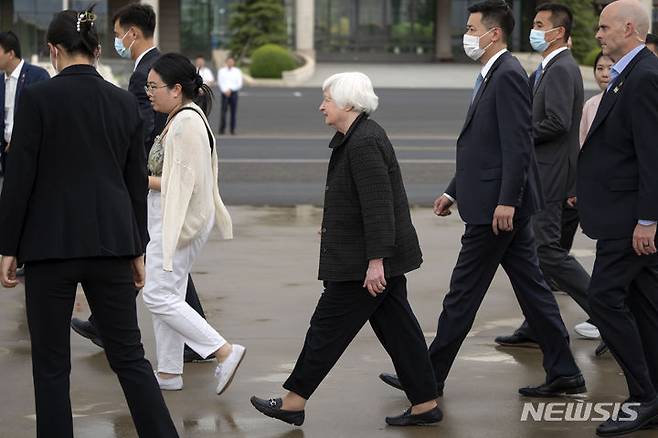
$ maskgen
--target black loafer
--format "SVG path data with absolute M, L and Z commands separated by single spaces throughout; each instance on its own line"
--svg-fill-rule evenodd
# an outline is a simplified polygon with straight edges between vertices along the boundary
M 506 336 L 499 336 L 495 338 L 495 342 L 500 345 L 506 347 L 514 347 L 535 348 L 539 348 L 539 345 L 536 340 L 528 336 L 521 332 L 516 331 L 514 334 Z
M 579 394 L 587 392 L 585 381 L 581 373 L 576 375 L 556 378 L 552 382 L 543 384 L 536 387 L 527 387 L 519 389 L 519 393 L 524 396 L 531 397 L 557 397 L 567 395 Z
M 184 349 L 184 353 L 183 357 L 184 359 L 184 363 L 200 363 L 213 361 L 215 357 L 214 354 L 205 359 L 193 350 L 186 345 Z
M 595 351 L 595 355 L 596 357 L 600 357 L 603 355 L 608 351 L 608 347 L 606 345 L 604 341 L 601 341 L 599 345 L 597 347 Z
M 297 411 L 290 411 L 281 409 L 282 403 L 282 398 L 272 398 L 268 400 L 262 399 L 255 396 L 252 396 L 250 400 L 252 404 L 257 410 L 265 415 L 285 422 L 296 426 L 300 426 L 303 424 L 305 417 L 305 410 Z
M 623 435 L 634 432 L 639 430 L 653 428 L 658 420 L 658 397 L 650 402 L 641 403 L 638 405 L 626 407 L 636 412 L 637 416 L 634 420 L 630 421 L 630 418 L 620 416 L 616 421 L 611 418 L 607 421 L 599 425 L 596 430 L 596 435 L 606 437 Z
M 70 325 L 73 330 L 81 336 L 90 340 L 96 345 L 101 348 L 104 348 L 104 344 L 96 328 L 92 323 L 88 321 L 84 321 L 77 318 L 72 318 Z
M 386 424 L 393 426 L 406 426 L 427 425 L 437 423 L 441 421 L 443 417 L 442 412 L 437 405 L 435 408 L 421 414 L 413 415 L 411 413 L 411 408 L 405 411 L 402 415 L 393 417 L 386 417 Z
M 402 391 L 404 391 L 404 389 L 400 382 L 398 377 L 394 374 L 388 373 L 381 373 L 379 376 L 380 380 L 392 387 Z M 443 395 L 443 385 L 439 385 L 437 388 L 437 395 L 442 398 Z

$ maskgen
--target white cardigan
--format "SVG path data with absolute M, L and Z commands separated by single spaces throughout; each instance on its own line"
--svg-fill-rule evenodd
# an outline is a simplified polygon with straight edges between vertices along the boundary
M 197 111 L 185 110 L 175 115 L 166 128 L 162 138 L 164 153 L 163 167 L 161 183 L 162 210 L 163 270 L 173 271 L 173 258 L 175 250 L 188 244 L 204 229 L 213 214 L 215 215 L 215 225 L 223 239 L 232 239 L 232 220 L 219 194 L 218 179 L 218 160 L 216 143 L 213 137 L 213 147 L 211 152 L 207 131 L 208 121 L 199 107 L 193 103 L 186 104 Z

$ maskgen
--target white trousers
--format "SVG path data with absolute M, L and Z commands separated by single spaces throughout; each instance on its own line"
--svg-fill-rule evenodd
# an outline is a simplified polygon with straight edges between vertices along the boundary
M 155 334 L 157 357 L 157 371 L 166 373 L 183 374 L 183 352 L 185 344 L 205 359 L 226 343 L 225 339 L 185 301 L 189 273 L 197 256 L 207 241 L 214 224 L 214 218 L 210 220 L 203 232 L 189 244 L 174 251 L 173 272 L 163 271 L 161 193 L 156 191 L 148 191 L 148 229 L 150 237 L 146 252 L 146 272 L 145 285 L 142 295 L 144 302 L 152 314 Z

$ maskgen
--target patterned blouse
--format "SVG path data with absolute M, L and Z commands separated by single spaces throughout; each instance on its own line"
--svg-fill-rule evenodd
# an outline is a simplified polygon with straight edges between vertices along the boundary
M 164 149 L 162 139 L 162 135 L 157 135 L 154 140 L 154 143 L 150 151 L 148 159 L 148 169 L 151 175 L 154 176 L 161 177 L 162 175 L 164 155 Z

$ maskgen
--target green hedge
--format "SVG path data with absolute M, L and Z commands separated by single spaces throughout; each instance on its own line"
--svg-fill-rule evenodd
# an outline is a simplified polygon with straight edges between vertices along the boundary
M 273 44 L 267 44 L 260 47 L 253 52 L 251 59 L 250 73 L 253 78 L 282 78 L 282 72 L 292 70 L 297 67 L 297 63 L 294 57 L 286 48 Z
M 601 51 L 600 47 L 596 47 L 591 50 L 584 58 L 582 64 L 585 65 L 590 66 L 594 66 L 594 61 L 595 63 L 596 58 Z

